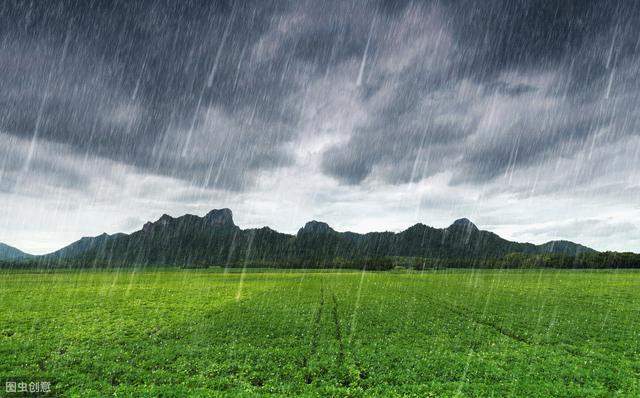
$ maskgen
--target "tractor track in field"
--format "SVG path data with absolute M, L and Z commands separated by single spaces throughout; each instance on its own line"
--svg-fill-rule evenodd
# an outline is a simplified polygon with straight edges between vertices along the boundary
M 333 320 L 335 328 L 335 337 L 338 343 L 338 349 L 339 347 L 338 353 L 336 359 L 337 366 L 341 366 L 344 360 L 344 343 L 341 328 L 338 309 L 338 304 L 337 299 L 335 293 L 332 293 L 332 297 L 333 305 L 332 310 Z
M 307 368 L 309 359 L 314 356 L 317 352 L 320 340 L 321 327 L 321 323 L 324 307 L 324 289 L 322 286 L 320 290 L 320 295 L 319 304 L 317 309 L 315 313 L 312 325 L 312 333 L 309 351 L 307 355 L 303 359 L 303 367 Z
M 526 345 L 533 345 L 540 344 L 516 333 L 511 330 L 493 322 L 486 320 L 474 315 L 474 312 L 463 307 L 451 303 L 445 300 L 439 299 L 429 295 L 430 296 L 422 296 L 432 302 L 437 307 L 443 308 L 459 317 L 469 320 L 478 325 L 485 326 L 510 339 Z
M 472 311 L 465 312 L 465 310 L 458 306 L 439 300 L 434 300 L 442 307 L 462 317 L 472 320 L 473 322 L 490 328 L 502 335 L 518 342 L 529 345 L 536 344 L 528 339 L 498 324 L 482 319 L 479 317 L 471 315 Z
M 339 305 L 338 299 L 335 293 L 330 291 L 331 297 L 331 321 L 333 328 L 333 336 L 336 340 L 338 347 L 338 351 L 335 358 L 335 369 L 340 369 L 344 367 L 347 356 L 347 350 L 349 350 L 354 361 L 353 365 L 359 370 L 359 374 L 362 379 L 367 378 L 367 372 L 363 370 L 353 347 L 348 349 L 343 333 L 343 326 L 340 320 Z M 325 312 L 326 303 L 325 300 L 325 290 L 323 286 L 320 290 L 320 295 L 318 305 L 312 321 L 311 332 L 311 336 L 308 353 L 302 358 L 302 367 L 305 369 L 304 374 L 304 380 L 306 384 L 311 384 L 314 377 L 309 370 L 309 363 L 312 358 L 317 355 L 321 340 L 322 326 L 323 324 L 322 319 Z M 350 385 L 351 381 L 346 379 L 341 383 L 345 386 Z
M 452 304 L 444 300 L 438 299 L 431 296 L 424 296 L 435 304 L 460 317 L 471 320 L 474 324 L 485 326 L 510 339 L 526 345 L 545 347 L 557 350 L 561 350 L 574 357 L 593 357 L 602 360 L 606 360 L 606 358 L 595 353 L 585 353 L 575 347 L 571 346 L 548 343 L 541 341 L 535 341 L 531 338 L 525 337 L 497 323 L 484 319 L 473 314 L 473 311 L 467 309 L 462 306 Z

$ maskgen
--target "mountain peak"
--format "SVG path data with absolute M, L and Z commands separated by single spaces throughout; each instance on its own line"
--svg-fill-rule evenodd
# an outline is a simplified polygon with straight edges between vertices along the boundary
M 230 227 L 237 228 L 233 221 L 233 215 L 231 210 L 227 208 L 221 209 L 215 209 L 211 211 L 204 216 L 204 219 L 207 224 L 211 226 L 222 227 Z
M 574 255 L 581 253 L 595 252 L 596 251 L 590 248 L 570 241 L 562 240 L 553 240 L 537 246 L 542 252 L 555 253 L 561 253 L 565 254 Z
M 448 229 L 457 228 L 464 229 L 470 231 L 479 231 L 479 230 L 475 224 L 468 219 L 466 218 L 462 218 L 455 220 L 448 228 Z
M 160 226 L 165 226 L 169 224 L 174 218 L 169 215 L 165 213 L 155 222 L 153 222 L 149 221 L 144 224 L 142 230 L 147 231 L 148 231 L 155 227 Z
M 299 230 L 298 234 L 303 233 L 312 233 L 316 234 L 327 233 L 335 232 L 327 223 L 313 220 L 306 223 L 304 227 Z

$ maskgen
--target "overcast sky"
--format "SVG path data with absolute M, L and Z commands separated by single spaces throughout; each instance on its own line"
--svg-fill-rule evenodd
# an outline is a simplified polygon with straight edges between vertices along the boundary
M 52 251 L 81 237 L 140 229 L 143 223 L 163 215 L 204 214 L 214 208 L 230 207 L 241 228 L 267 225 L 291 234 L 310 219 L 324 220 L 338 230 L 367 231 L 402 230 L 417 222 L 443 228 L 461 216 L 508 239 L 541 243 L 553 239 L 569 239 L 602 250 L 640 251 L 640 3 L 629 1 L 300 1 L 237 1 L 233 2 L 195 1 L 0 1 L 0 241 L 34 254 Z

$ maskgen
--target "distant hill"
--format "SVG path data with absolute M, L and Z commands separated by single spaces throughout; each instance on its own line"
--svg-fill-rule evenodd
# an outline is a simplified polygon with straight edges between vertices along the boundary
M 47 258 L 65 258 L 77 256 L 96 248 L 100 248 L 108 239 L 119 236 L 126 236 L 126 234 L 118 233 L 120 234 L 109 235 L 105 233 L 94 237 L 84 237 L 59 250 L 43 256 Z
M 33 257 L 32 255 L 25 253 L 18 249 L 8 245 L 0 243 L 0 260 L 8 260 L 21 259 L 25 259 Z
M 262 263 L 310 263 L 319 264 L 339 259 L 354 260 L 366 258 L 403 257 L 454 259 L 483 259 L 498 258 L 512 253 L 533 254 L 556 253 L 571 255 L 596 251 L 587 247 L 567 241 L 550 242 L 540 245 L 508 241 L 491 232 L 479 230 L 469 219 L 458 219 L 446 228 L 435 228 L 422 224 L 417 224 L 400 233 L 386 232 L 374 232 L 363 234 L 336 231 L 327 224 L 319 221 L 310 221 L 294 235 L 284 234 L 266 227 L 255 229 L 241 229 L 234 223 L 231 209 L 212 210 L 203 217 L 188 214 L 175 218 L 165 214 L 154 222 L 148 222 L 138 231 L 128 234 L 101 235 L 90 238 L 84 238 L 42 258 L 50 260 L 72 261 L 82 265 L 100 264 L 121 265 L 133 264 L 176 265 L 219 265 L 251 262 Z
M 555 241 L 551 241 L 538 246 L 541 253 L 560 253 L 573 255 L 578 253 L 593 252 L 594 250 L 588 247 L 568 241 L 564 240 L 559 240 Z

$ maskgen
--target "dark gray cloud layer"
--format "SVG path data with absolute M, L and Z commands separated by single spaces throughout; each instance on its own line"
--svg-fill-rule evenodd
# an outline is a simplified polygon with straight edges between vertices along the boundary
M 237 172 L 287 163 L 287 157 L 278 146 L 289 138 L 293 132 L 280 128 L 290 116 L 281 111 L 278 103 L 269 100 L 270 93 L 285 90 L 288 82 L 280 80 L 283 66 L 264 65 L 249 52 L 268 25 L 272 14 L 278 8 L 264 2 L 231 4 L 211 2 L 20 2 L 14 5 L 5 3 L 2 12 L 2 68 L 1 130 L 21 137 L 65 143 L 81 154 L 106 157 L 150 171 L 204 183 L 212 171 L 221 173 L 220 186 L 233 188 L 243 185 L 243 176 Z M 214 108 L 225 118 L 215 126 L 207 126 L 210 108 Z M 221 132 L 210 131 L 213 127 L 227 129 Z M 210 138 L 202 129 L 209 129 Z
M 106 158 L 138 168 L 142 172 L 176 177 L 202 186 L 236 190 L 249 188 L 257 172 L 294 164 L 293 143 L 304 143 L 314 132 L 300 126 L 306 107 L 319 107 L 335 100 L 330 96 L 304 104 L 315 84 L 336 87 L 347 84 L 363 115 L 341 134 L 341 142 L 324 150 L 321 171 L 347 184 L 358 184 L 371 177 L 393 184 L 414 181 L 445 171 L 452 172 L 452 183 L 482 183 L 518 169 L 567 157 L 591 145 L 615 142 L 637 134 L 640 123 L 637 117 L 640 5 L 635 2 L 587 1 L 465 1 L 451 2 L 369 1 L 336 2 L 128 1 L 56 1 L 52 2 L 3 2 L 0 10 L 0 133 L 33 141 L 64 144 L 75 155 Z M 33 165 L 26 164 L 16 168 L 24 171 Z M 23 162 L 38 161 L 27 156 Z
M 639 123 L 634 108 L 638 102 L 638 7 L 629 3 L 561 2 L 454 2 L 455 6 L 437 5 L 425 10 L 415 10 L 421 21 L 428 21 L 426 14 L 439 13 L 436 23 L 419 24 L 409 37 L 385 34 L 393 28 L 380 25 L 378 32 L 379 57 L 397 58 L 411 57 L 394 69 L 372 67 L 368 81 L 388 89 L 387 98 L 367 122 L 357 128 L 346 145 L 341 144 L 326 154 L 324 170 L 348 183 L 359 183 L 378 167 L 389 182 L 411 181 L 446 170 L 453 172 L 453 182 L 485 182 L 510 170 L 569 156 L 591 144 L 602 129 L 609 128 L 603 140 L 610 141 L 638 133 Z M 393 26 L 411 23 L 406 14 L 388 22 Z M 404 45 L 408 51 L 398 53 Z M 421 40 L 426 40 L 428 45 L 421 46 Z

